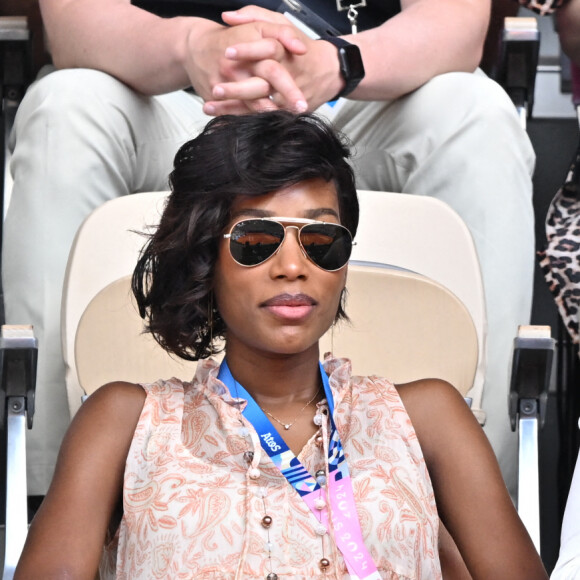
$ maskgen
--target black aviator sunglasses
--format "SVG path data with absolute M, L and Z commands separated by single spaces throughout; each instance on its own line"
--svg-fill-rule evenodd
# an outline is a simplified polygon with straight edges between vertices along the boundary
M 292 227 L 298 229 L 298 238 L 302 251 L 307 258 L 317 266 L 326 271 L 332 272 L 343 268 L 348 262 L 354 243 L 350 231 L 342 225 L 308 219 L 284 217 L 273 217 L 271 218 L 255 218 L 242 220 L 233 225 L 229 233 L 225 233 L 223 237 L 230 240 L 229 248 L 233 259 L 242 266 L 249 267 L 261 264 L 276 254 L 284 241 L 287 228 Z

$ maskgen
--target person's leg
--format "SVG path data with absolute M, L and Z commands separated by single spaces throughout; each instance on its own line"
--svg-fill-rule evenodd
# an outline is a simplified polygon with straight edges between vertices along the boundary
M 177 148 L 201 129 L 207 120 L 202 114 L 200 101 L 183 92 L 151 98 L 138 95 L 116 80 L 100 72 L 80 69 L 54 72 L 41 79 L 30 88 L 19 108 L 13 133 L 14 145 L 11 167 L 14 184 L 4 230 L 2 268 L 7 324 L 33 324 L 39 343 L 36 410 L 33 429 L 28 435 L 29 495 L 44 495 L 50 481 L 61 439 L 69 423 L 69 416 L 60 339 L 60 307 L 62 284 L 68 253 L 78 226 L 91 211 L 109 199 L 139 191 L 168 189 L 168 177 Z
M 465 221 L 473 236 L 481 264 L 485 289 L 488 321 L 487 366 L 483 405 L 487 415 L 485 430 L 498 457 L 504 476 L 513 495 L 515 489 L 517 468 L 517 438 L 511 432 L 507 409 L 508 378 L 512 344 L 518 325 L 529 323 L 533 285 L 534 245 L 533 209 L 531 200 L 534 154 L 528 138 L 520 126 L 512 103 L 501 88 L 482 74 L 452 73 L 437 77 L 418 90 L 392 103 L 351 103 L 339 112 L 335 124 L 353 140 L 355 146 L 358 184 L 361 189 L 385 190 L 433 196 L 447 202 Z
M 577 459 L 572 481 L 568 495 L 562 524 L 560 549 L 558 559 L 555 567 L 550 578 L 552 580 L 565 580 L 580 577 L 580 454 Z

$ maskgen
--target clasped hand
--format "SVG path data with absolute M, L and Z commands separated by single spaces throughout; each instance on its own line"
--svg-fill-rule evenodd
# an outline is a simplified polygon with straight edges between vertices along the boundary
M 328 62 L 321 61 L 320 43 L 315 42 L 294 26 L 282 14 L 253 6 L 249 6 L 235 12 L 225 12 L 222 16 L 228 27 L 214 25 L 204 33 L 205 37 L 201 44 L 199 36 L 191 44 L 191 57 L 187 68 L 195 90 L 205 99 L 204 112 L 211 115 L 232 114 L 242 114 L 252 111 L 282 108 L 298 112 L 315 109 L 335 94 L 338 74 Z

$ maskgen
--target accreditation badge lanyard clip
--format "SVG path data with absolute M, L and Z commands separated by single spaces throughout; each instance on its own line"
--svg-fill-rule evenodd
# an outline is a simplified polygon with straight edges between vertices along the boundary
M 328 492 L 332 508 L 332 524 L 336 543 L 344 558 L 350 575 L 353 580 L 381 580 L 376 567 L 364 544 L 355 504 L 351 480 L 338 431 L 333 420 L 334 403 L 327 376 L 321 364 L 320 370 L 326 397 L 329 405 L 331 428 L 328 456 Z M 230 394 L 236 392 L 239 397 L 246 400 L 247 404 L 242 414 L 254 427 L 259 437 L 263 448 L 277 468 L 302 498 L 319 521 L 329 532 L 328 509 L 319 510 L 315 506 L 315 500 L 319 497 L 320 485 L 301 463 L 289 448 L 255 400 L 233 377 L 224 358 L 217 378 L 228 387 Z

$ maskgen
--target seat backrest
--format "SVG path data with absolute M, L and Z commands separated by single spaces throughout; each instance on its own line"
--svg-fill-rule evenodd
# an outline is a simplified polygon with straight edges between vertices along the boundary
M 455 211 L 442 201 L 426 196 L 368 191 L 359 191 L 361 215 L 356 241 L 351 258 L 356 261 L 388 264 L 419 273 L 437 282 L 452 292 L 465 305 L 473 320 L 478 338 L 478 363 L 473 385 L 468 394 L 472 401 L 472 411 L 483 424 L 485 416 L 481 409 L 486 361 L 486 339 L 487 329 L 484 291 L 478 257 L 472 237 L 464 222 Z
M 334 350 L 335 355 L 348 355 L 352 362 L 354 374 L 385 376 L 398 383 L 429 377 L 443 378 L 453 384 L 465 395 L 472 384 L 477 362 L 477 336 L 471 317 L 463 304 L 443 286 L 421 275 L 391 268 L 353 263 L 349 267 L 347 307 L 350 323 L 340 323 L 335 330 L 326 334 L 321 341 L 321 352 Z M 131 296 L 129 275 L 110 283 L 92 299 L 81 317 L 76 336 L 76 367 L 80 384 L 88 395 L 109 381 L 150 382 L 162 377 L 177 377 L 188 381 L 194 375 L 195 363 L 182 361 L 165 353 L 149 335 L 142 332 L 143 324 Z
M 381 192 L 360 191 L 361 218 L 352 259 L 360 263 L 390 264 L 412 272 L 391 270 L 371 276 L 384 277 L 378 284 L 390 289 L 418 279 L 431 279 L 432 286 L 443 286 L 437 292 L 448 289 L 465 305 L 474 322 L 479 364 L 475 379 L 454 377 L 422 365 L 428 358 L 424 351 L 410 349 L 411 363 L 401 355 L 399 371 L 393 367 L 399 358 L 386 345 L 386 338 L 376 336 L 376 345 L 385 344 L 384 352 L 389 354 L 378 357 L 391 365 L 379 368 L 376 357 L 353 357 L 354 371 L 359 374 L 382 374 L 398 382 L 426 376 L 445 377 L 463 391 L 474 383 L 469 396 L 483 385 L 483 365 L 485 316 L 480 271 L 470 235 L 462 221 L 448 206 L 431 198 Z M 165 201 L 166 193 L 144 193 L 125 197 L 107 203 L 94 211 L 79 230 L 69 260 L 63 297 L 63 349 L 67 371 L 67 384 L 72 414 L 76 411 L 85 392 L 79 383 L 74 351 L 74 339 L 81 316 L 93 298 L 105 287 L 131 273 L 144 239 L 138 232 L 157 223 Z M 428 322 L 417 301 L 413 336 L 439 337 L 439 345 L 451 344 L 453 332 L 447 336 L 447 322 L 440 317 L 436 322 Z M 370 311 L 385 313 L 387 324 L 392 326 L 394 313 L 389 304 L 396 304 L 394 291 L 381 290 Z M 347 349 L 348 331 L 342 327 L 334 333 L 335 354 L 346 354 L 352 358 L 352 341 Z M 95 374 L 93 386 L 83 385 L 88 390 L 113 379 L 123 379 L 127 375 L 117 374 L 105 376 L 94 368 L 83 377 Z M 126 281 L 109 290 L 122 302 L 129 299 Z M 192 366 L 180 362 L 174 373 L 182 378 L 191 378 Z M 161 367 L 164 373 L 135 379 L 127 376 L 126 380 L 152 380 L 165 376 L 174 366 Z M 352 295 L 359 275 L 353 269 L 349 281 Z M 451 369 L 458 361 L 456 352 L 445 364 Z M 107 368 L 118 354 L 112 351 L 106 354 Z M 347 305 L 349 313 L 356 308 L 352 297 Z M 415 369 L 413 375 L 398 374 L 400 370 Z M 353 330 L 356 344 L 360 333 L 356 324 Z M 330 338 L 323 338 L 323 348 L 330 347 Z M 92 339 L 85 341 L 79 352 L 92 343 Z M 370 328 L 369 322 L 361 322 L 361 327 Z M 102 334 L 106 332 L 106 324 L 100 326 Z M 480 398 L 475 392 L 476 407 Z M 100 297 L 106 302 L 114 299 Z M 413 272 L 419 272 L 424 276 L 416 276 Z M 139 325 L 133 332 L 139 334 Z
M 107 285 L 89 302 L 81 318 L 76 332 L 75 349 L 75 364 L 78 382 L 83 392 L 89 395 L 101 386 L 111 381 L 120 380 L 138 383 L 149 383 L 161 378 L 177 377 L 189 381 L 195 374 L 196 363 L 183 360 L 169 355 L 156 343 L 151 334 L 143 332 L 143 321 L 139 315 L 131 291 L 131 276 L 126 275 Z
M 86 306 L 99 291 L 110 283 L 131 273 L 146 239 L 140 232 L 151 231 L 158 223 L 167 198 L 167 192 L 146 192 L 119 198 L 101 205 L 88 216 L 79 229 L 72 246 L 65 275 L 61 312 L 61 332 L 68 398 L 71 416 L 77 411 L 85 394 L 78 381 L 74 353 L 74 343 L 77 326 Z
M 350 261 L 347 283 L 348 294 L 346 309 L 350 322 L 341 322 L 321 338 L 321 353 L 330 352 L 337 356 L 346 356 L 351 359 L 354 374 L 365 376 L 374 375 L 386 377 L 396 383 L 403 383 L 424 378 L 440 378 L 448 381 L 466 397 L 473 384 L 478 360 L 478 342 L 476 329 L 467 308 L 457 297 L 441 284 L 420 274 L 382 265 Z

